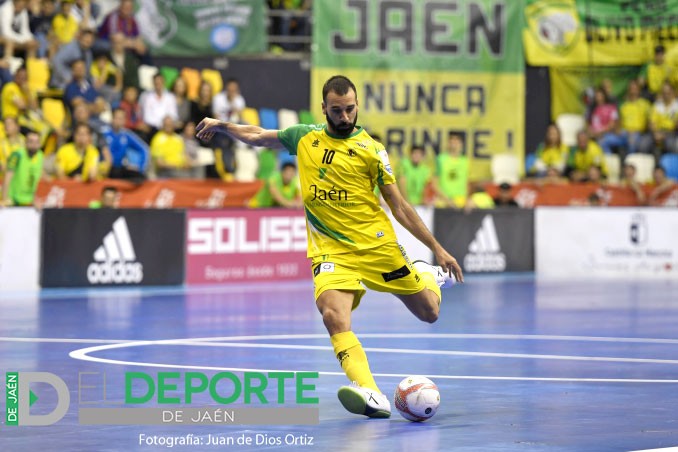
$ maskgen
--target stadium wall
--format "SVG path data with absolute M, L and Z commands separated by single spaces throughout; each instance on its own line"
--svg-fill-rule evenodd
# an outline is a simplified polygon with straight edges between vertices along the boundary
M 306 257 L 305 219 L 301 211 L 274 209 L 251 210 L 243 209 L 200 210 L 196 209 L 47 209 L 41 213 L 29 208 L 7 208 L 0 211 L 0 291 L 35 290 L 41 287 L 76 287 L 222 284 L 309 280 L 311 275 Z M 675 279 L 678 275 L 678 213 L 673 209 L 649 208 L 572 208 L 500 209 L 476 211 L 467 214 L 459 211 L 423 207 L 417 209 L 424 222 L 434 233 L 439 241 L 457 257 L 466 274 L 536 271 L 538 277 L 577 279 Z M 410 259 L 432 259 L 431 252 L 397 225 L 396 232 Z

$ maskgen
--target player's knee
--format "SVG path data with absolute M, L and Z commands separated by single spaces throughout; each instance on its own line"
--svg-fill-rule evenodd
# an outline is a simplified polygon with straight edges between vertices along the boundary
M 433 323 L 437 321 L 439 316 L 439 309 L 433 307 L 428 309 L 422 314 L 421 320 L 422 320 L 428 323 Z
M 321 314 L 322 314 L 323 322 L 328 330 L 329 332 L 338 330 L 342 331 L 347 330 L 350 326 L 350 316 L 347 318 L 343 313 L 339 311 L 334 309 L 329 308 L 323 310 Z

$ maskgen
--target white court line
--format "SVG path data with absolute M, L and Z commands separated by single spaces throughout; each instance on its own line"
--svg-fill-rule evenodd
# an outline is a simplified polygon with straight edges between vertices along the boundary
M 125 343 L 132 342 L 129 340 L 118 340 L 96 339 L 88 339 L 66 338 L 28 338 L 6 337 L 0 337 L 0 342 L 23 342 L 46 343 L 101 343 L 105 344 L 112 343 Z
M 407 354 L 430 355 L 465 356 L 491 357 L 506 358 L 531 359 L 558 360 L 588 361 L 634 363 L 678 364 L 678 360 L 655 359 L 649 358 L 628 358 L 584 356 L 528 354 L 489 352 L 474 352 L 447 350 L 409 349 L 364 347 L 364 351 L 369 352 Z M 258 348 L 279 349 L 322 350 L 333 350 L 332 346 L 322 346 L 291 344 L 249 343 L 237 342 L 232 343 L 224 342 L 219 343 L 190 340 L 172 340 L 168 341 L 162 341 L 161 345 L 201 346 L 206 347 Z
M 678 339 L 639 338 L 573 336 L 535 335 L 489 334 L 463 334 L 439 333 L 361 333 L 360 338 L 425 339 L 472 339 L 489 340 L 493 339 L 508 340 L 570 341 L 593 342 L 633 343 L 678 344 Z M 269 339 L 282 340 L 305 339 L 328 339 L 328 334 L 282 334 L 280 335 L 255 335 L 191 338 L 183 338 L 157 341 L 207 342 L 228 341 L 263 340 Z M 23 342 L 101 343 L 114 343 L 137 342 L 133 339 L 124 340 L 116 339 L 88 339 L 66 338 L 32 338 L 0 337 L 0 341 Z
M 477 339 L 524 340 L 563 341 L 600 342 L 623 343 L 647 343 L 670 344 L 678 344 L 678 339 L 638 338 L 600 337 L 578 336 L 527 335 L 497 334 L 463 334 L 433 333 L 362 333 L 358 336 L 362 338 L 382 338 L 405 339 L 417 338 L 446 339 Z M 291 335 L 284 335 L 230 336 L 222 337 L 191 338 L 184 340 L 203 342 L 228 341 L 252 340 L 275 339 L 281 340 L 290 339 L 328 339 L 328 334 L 313 334 Z
M 94 346 L 73 351 L 68 355 L 74 359 L 109 364 L 148 367 L 189 369 L 198 370 L 230 371 L 243 372 L 299 372 L 299 370 L 263 369 L 205 366 L 181 365 L 126 361 L 95 357 L 88 354 L 97 352 L 122 348 L 152 345 L 201 345 L 235 347 L 240 346 L 264 348 L 303 349 L 329 350 L 331 347 L 321 346 L 270 344 L 219 344 L 200 342 L 196 339 L 186 340 L 176 339 L 168 340 L 127 342 L 129 343 Z M 648 379 L 620 379 L 586 378 L 513 377 L 503 376 L 464 376 L 442 375 L 429 375 L 430 378 L 445 379 L 487 380 L 522 381 L 567 382 L 612 383 L 678 383 L 678 380 Z M 298 339 L 322 337 L 326 335 L 275 335 L 276 338 Z M 408 374 L 393 374 L 375 373 L 374 376 L 381 377 L 392 377 L 405 378 Z M 409 352 L 421 354 L 426 351 L 432 354 L 442 354 L 446 351 L 426 350 L 409 350 Z M 336 375 L 343 376 L 344 372 L 333 372 L 319 371 L 319 375 Z M 365 351 L 385 351 L 398 354 L 399 349 L 369 349 Z M 548 359 L 535 355 L 521 355 L 521 357 L 536 359 Z M 230 338 L 220 338 L 220 340 L 238 338 L 252 338 L 252 336 L 237 336 Z M 605 360 L 629 360 L 632 358 L 601 358 Z M 567 357 L 576 359 L 593 360 L 588 357 Z M 641 362 L 656 362 L 661 360 L 644 360 Z M 463 353 L 476 355 L 476 352 L 460 352 Z M 544 355 L 554 359 L 554 355 Z M 374 333 L 373 337 L 380 337 Z M 273 336 L 264 336 L 269 339 Z

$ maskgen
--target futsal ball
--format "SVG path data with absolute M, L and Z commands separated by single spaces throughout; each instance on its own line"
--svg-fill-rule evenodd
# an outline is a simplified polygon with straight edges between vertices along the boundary
M 416 422 L 422 422 L 432 417 L 436 412 L 440 403 L 440 395 L 437 386 L 428 378 L 421 376 L 409 376 L 401 381 L 396 388 L 394 396 L 394 405 L 398 411 L 405 419 Z

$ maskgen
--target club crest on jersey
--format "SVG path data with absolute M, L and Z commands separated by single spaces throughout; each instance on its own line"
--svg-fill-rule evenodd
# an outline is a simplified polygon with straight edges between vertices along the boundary
M 352 149 L 348 149 L 347 153 L 349 157 L 353 157 L 357 155 L 357 153 Z
M 319 139 L 315 139 L 312 143 L 312 147 L 316 147 L 316 149 L 319 145 Z

